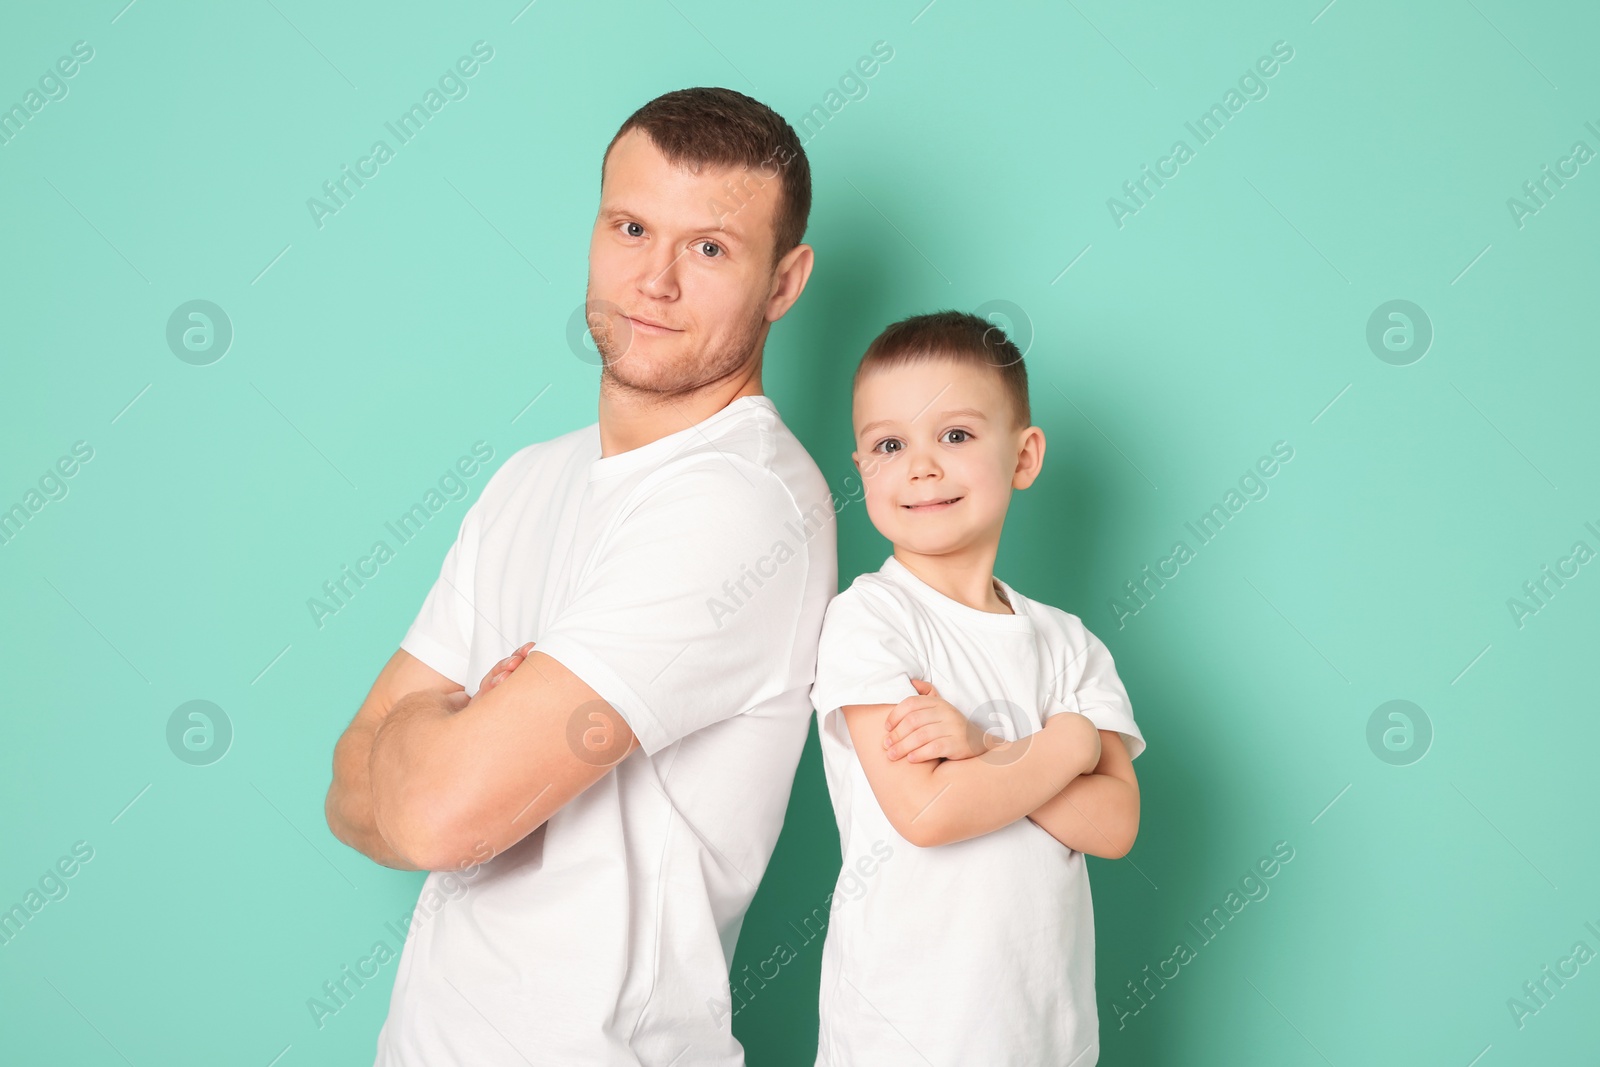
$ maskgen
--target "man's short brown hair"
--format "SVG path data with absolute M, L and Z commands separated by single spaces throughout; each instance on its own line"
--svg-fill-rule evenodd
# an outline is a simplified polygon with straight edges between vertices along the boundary
M 1027 375 L 1021 352 L 1000 327 L 973 314 L 954 310 L 944 310 L 910 317 L 888 326 L 871 342 L 857 367 L 852 383 L 852 394 L 866 376 L 874 371 L 941 358 L 986 369 L 997 375 L 1011 406 L 1016 430 L 1032 425 Z
M 774 263 L 803 241 L 812 197 L 809 166 L 801 143 L 789 123 L 765 105 L 734 90 L 718 87 L 695 87 L 668 92 L 643 105 L 624 122 L 608 145 L 602 160 L 602 180 L 611 149 L 624 134 L 635 128 L 642 129 L 660 153 L 674 164 L 698 171 L 701 166 L 750 168 L 763 180 L 781 180 L 781 194 L 776 205 Z M 724 207 L 736 211 L 743 202 L 743 197 L 723 199 Z

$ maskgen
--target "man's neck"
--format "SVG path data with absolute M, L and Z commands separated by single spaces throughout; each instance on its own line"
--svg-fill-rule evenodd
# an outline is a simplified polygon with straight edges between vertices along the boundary
M 602 376 L 598 418 L 602 458 L 635 449 L 704 421 L 741 397 L 764 394 L 758 364 L 688 394 L 664 397 L 618 386 Z

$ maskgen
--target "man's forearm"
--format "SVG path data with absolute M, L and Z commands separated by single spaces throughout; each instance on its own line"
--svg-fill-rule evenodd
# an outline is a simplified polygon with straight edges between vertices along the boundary
M 340 739 L 335 748 L 333 781 L 325 803 L 327 820 L 337 839 L 382 865 L 401 870 L 417 870 L 421 869 L 404 858 L 385 840 L 376 827 L 369 766 L 372 743 L 381 719 L 362 720 L 359 716 Z
M 1118 859 L 1127 854 L 1137 834 L 1139 818 L 1139 793 L 1129 782 L 1111 775 L 1088 773 L 1078 777 L 1027 816 L 1066 847 L 1103 858 Z
M 444 742 L 456 705 L 442 693 L 423 689 L 399 699 L 373 734 L 368 763 L 370 804 L 375 832 L 396 852 L 421 866 L 416 869 L 444 869 L 434 857 L 442 838 L 445 813 L 433 799 L 450 795 L 447 747 Z M 466 697 L 457 693 L 463 706 Z
M 980 757 L 962 760 L 944 760 L 932 773 L 933 795 L 911 821 L 917 828 L 913 842 L 934 845 L 964 840 L 997 830 L 1025 817 L 1098 762 L 1099 737 L 1091 721 L 1076 713 L 1052 717 L 1039 732 L 997 747 Z

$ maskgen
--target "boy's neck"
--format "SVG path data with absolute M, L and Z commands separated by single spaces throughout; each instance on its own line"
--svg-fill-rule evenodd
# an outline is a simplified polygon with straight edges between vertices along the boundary
M 961 553 L 936 556 L 920 554 L 897 545 L 893 550 L 893 556 L 921 581 L 949 598 L 974 609 L 997 614 L 1015 614 L 1014 610 L 1001 595 L 993 571 L 998 545 L 976 546 Z

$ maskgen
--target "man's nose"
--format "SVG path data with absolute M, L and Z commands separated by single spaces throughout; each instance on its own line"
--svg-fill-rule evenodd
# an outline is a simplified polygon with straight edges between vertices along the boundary
M 684 250 L 675 250 L 665 245 L 659 245 L 651 251 L 655 253 L 648 257 L 637 283 L 640 292 L 651 297 L 670 298 L 677 295 L 679 266 Z

